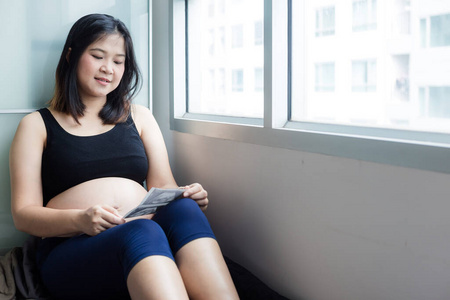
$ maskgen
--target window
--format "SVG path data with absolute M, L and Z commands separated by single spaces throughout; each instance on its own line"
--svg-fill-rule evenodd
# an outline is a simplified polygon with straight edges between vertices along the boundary
M 421 41 L 421 47 L 424 48 L 428 46 L 428 42 L 427 44 L 428 38 L 427 23 L 427 19 L 424 18 L 420 20 L 420 28 L 421 38 L 420 43 Z
M 262 45 L 263 43 L 263 23 L 262 21 L 259 21 L 255 22 L 255 35 L 254 33 L 255 39 L 255 45 Z
M 335 8 L 333 7 L 326 7 L 328 8 L 324 8 L 318 9 L 316 11 L 316 37 L 334 35 L 335 33 Z
M 335 64 L 333 63 L 319 63 L 315 65 L 315 88 L 316 92 L 330 92 L 334 91 L 335 85 Z
M 430 47 L 450 46 L 450 14 L 443 15 L 435 16 L 430 17 Z
M 262 92 L 263 90 L 264 85 L 263 78 L 263 69 L 261 68 L 256 68 L 254 73 L 255 87 L 255 92 Z
M 411 21 L 411 0 L 394 0 L 392 4 L 392 13 L 393 17 L 392 22 L 390 29 L 393 35 L 408 35 L 411 31 L 410 27 Z
M 443 15 L 438 15 L 420 19 L 420 44 L 422 48 L 431 47 L 439 47 L 450 46 L 450 14 L 441 14 Z
M 187 60 L 185 63 L 188 76 L 186 91 L 186 109 L 188 113 L 211 115 L 220 115 L 244 118 L 262 118 L 264 101 L 263 88 L 264 57 L 263 40 L 263 1 L 243 0 L 235 1 L 195 0 L 187 2 L 188 18 Z M 209 17 L 212 10 L 216 11 L 214 17 Z
M 376 91 L 376 60 L 362 60 L 360 61 L 352 61 L 352 92 L 372 92 Z
M 358 0 L 353 2 L 353 31 L 360 31 L 373 30 L 377 28 L 377 0 Z
M 205 0 L 172 0 L 174 11 L 173 56 L 173 113 L 172 128 L 180 131 L 271 146 L 352 158 L 450 173 L 450 108 L 448 102 L 450 90 L 450 55 L 442 47 L 446 44 L 447 16 L 450 0 L 442 0 L 431 9 L 423 10 L 416 1 L 402 0 L 371 0 L 333 1 L 299 0 L 281 1 L 273 0 L 257 1 L 243 0 L 225 1 L 225 13 L 222 19 L 219 13 L 211 21 L 201 16 L 208 8 L 200 9 Z M 207 30 L 214 28 L 217 35 L 214 56 L 208 56 Z M 219 27 L 224 27 L 224 39 L 220 38 Z M 262 41 L 258 38 L 259 28 L 263 28 Z M 185 22 L 185 2 L 189 6 Z M 204 93 L 213 88 L 215 93 Z M 210 79 L 215 82 L 209 87 Z M 185 53 L 185 40 L 188 46 Z
M 436 118 L 447 119 L 447 122 L 450 122 L 450 86 L 431 86 L 425 88 L 421 86 L 420 90 L 421 110 L 420 115 L 425 117 L 432 118 Z
M 232 91 L 235 92 L 243 92 L 244 88 L 244 82 L 243 84 L 244 79 L 243 75 L 243 71 L 242 69 L 238 69 L 236 70 L 232 70 Z

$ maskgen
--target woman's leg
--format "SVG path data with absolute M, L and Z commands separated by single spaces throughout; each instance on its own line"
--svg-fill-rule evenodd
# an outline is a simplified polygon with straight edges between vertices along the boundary
M 193 299 L 238 299 L 237 293 L 217 242 L 206 217 L 195 202 L 191 199 L 183 198 L 175 201 L 160 209 L 153 219 L 156 222 L 160 225 L 165 232 L 173 253 L 176 253 L 175 258 L 190 298 Z
M 179 273 L 173 260 L 173 256 L 166 237 L 160 226 L 151 220 L 136 220 L 109 229 L 94 237 L 82 235 L 71 238 L 54 238 L 44 239 L 38 252 L 37 260 L 43 282 L 52 295 L 58 299 L 85 299 L 122 299 L 129 299 L 128 285 L 134 289 L 131 294 L 139 299 L 139 295 L 152 295 L 153 298 L 145 296 L 150 300 L 159 296 L 165 299 L 170 299 L 174 285 L 176 290 L 183 290 L 184 286 L 180 284 Z M 157 278 L 159 274 L 164 274 L 165 284 L 151 282 L 152 279 Z M 156 264 L 151 268 L 144 268 L 150 260 Z M 146 280 L 144 284 L 136 279 L 136 273 L 144 276 L 138 280 Z M 164 269 L 176 270 L 174 275 Z M 176 299 L 183 299 L 181 295 Z M 170 289 L 165 290 L 168 284 Z M 146 294 L 141 294 L 144 289 Z M 151 257 L 155 259 L 145 259 Z
M 185 284 L 189 295 L 193 299 L 239 299 L 238 295 L 226 264 L 218 244 L 215 239 L 207 238 L 201 238 L 190 242 L 181 248 L 176 254 L 175 258 Z
M 127 284 L 130 295 L 133 300 L 172 299 L 189 299 L 179 271 L 173 260 L 165 256 L 158 256 L 154 255 L 143 259 L 134 266 L 130 272 L 127 279 Z

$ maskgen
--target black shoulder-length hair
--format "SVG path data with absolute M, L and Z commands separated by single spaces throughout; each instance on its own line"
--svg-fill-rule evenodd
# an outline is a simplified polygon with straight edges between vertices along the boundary
M 50 101 L 50 107 L 58 111 L 72 115 L 74 119 L 78 122 L 78 118 L 84 115 L 85 107 L 80 98 L 77 85 L 77 69 L 80 57 L 89 45 L 103 37 L 110 34 L 119 34 L 124 38 L 126 55 L 125 62 L 125 68 L 123 76 L 117 88 L 108 94 L 106 103 L 99 114 L 104 124 L 114 124 L 125 121 L 130 112 L 131 102 L 141 87 L 141 75 L 135 57 L 133 43 L 129 32 L 123 22 L 109 15 L 103 14 L 90 14 L 79 19 L 72 27 L 69 33 L 62 52 L 56 71 L 55 93 L 53 97 Z

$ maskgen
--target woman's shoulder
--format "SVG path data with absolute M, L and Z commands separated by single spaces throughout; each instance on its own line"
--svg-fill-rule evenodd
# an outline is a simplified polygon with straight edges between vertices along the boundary
M 142 105 L 138 104 L 132 104 L 131 108 L 131 112 L 133 117 L 135 116 L 139 116 L 152 114 L 150 110 L 146 107 Z
M 154 118 L 152 112 L 146 107 L 142 105 L 134 104 L 133 104 L 131 108 L 131 114 L 134 122 L 140 134 L 142 133 L 142 129 L 152 125 L 153 123 L 154 125 Z
M 45 126 L 44 121 L 39 111 L 35 111 L 35 112 L 30 113 L 23 117 L 19 124 L 19 128 L 21 127 L 32 130 L 32 129 L 36 130 L 45 129 Z
M 30 144 L 35 145 L 38 143 L 41 144 L 45 143 L 46 135 L 46 129 L 45 124 L 39 112 L 37 111 L 29 114 L 23 117 L 18 126 L 16 132 L 14 140 L 16 144 L 23 145 L 27 148 Z

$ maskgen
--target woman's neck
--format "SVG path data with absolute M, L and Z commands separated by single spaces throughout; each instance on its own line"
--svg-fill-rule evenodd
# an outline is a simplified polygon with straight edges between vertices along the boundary
M 100 112 L 106 103 L 106 96 L 103 101 L 97 98 L 95 99 L 82 99 L 82 101 L 85 107 L 84 113 L 84 117 L 90 118 L 98 118 Z

